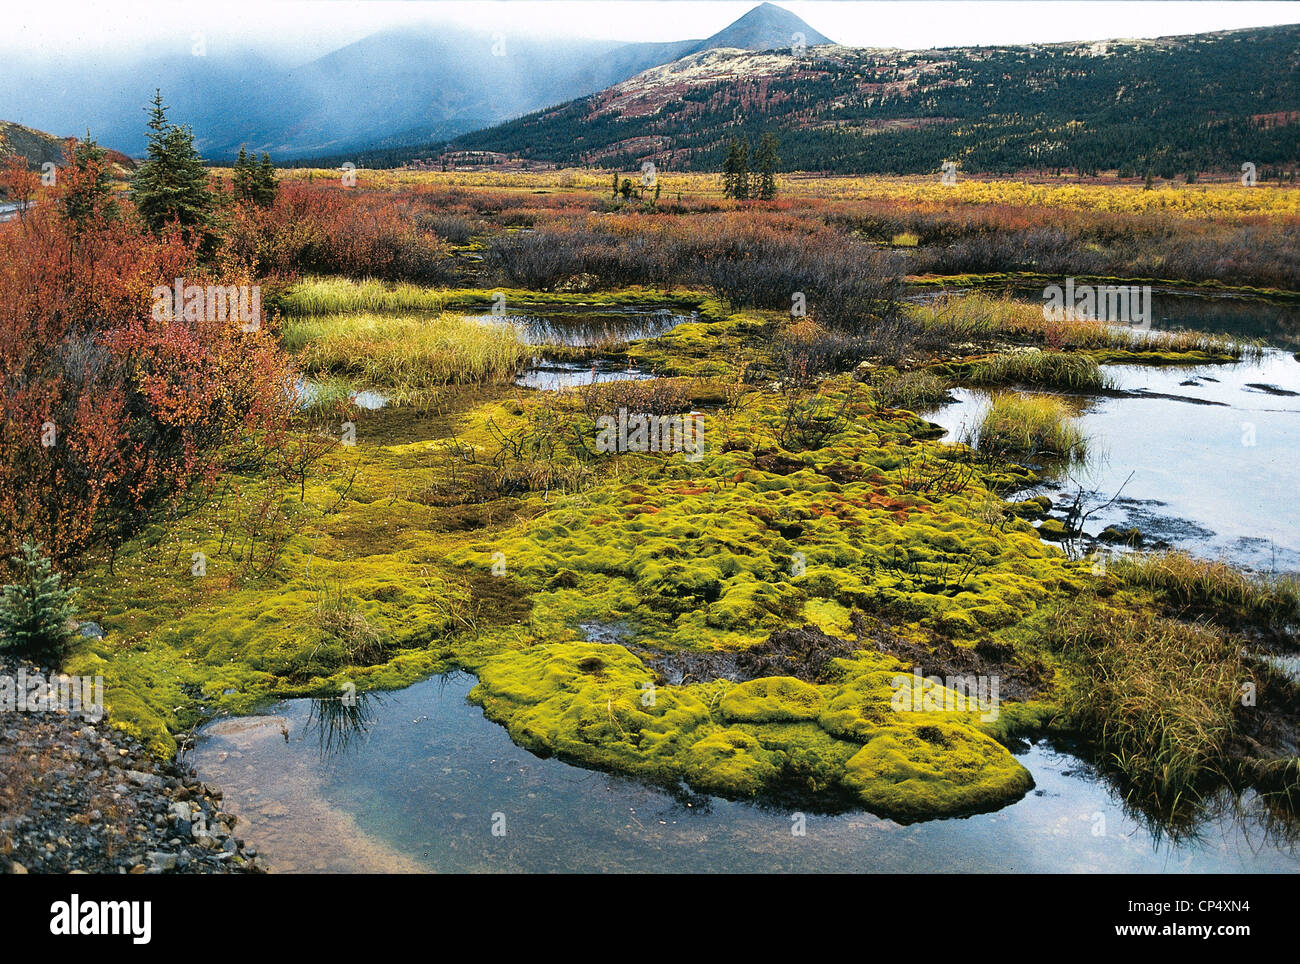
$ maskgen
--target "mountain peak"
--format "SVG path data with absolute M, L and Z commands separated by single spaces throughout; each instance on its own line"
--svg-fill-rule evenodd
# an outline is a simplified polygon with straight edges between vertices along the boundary
M 834 43 L 829 38 L 817 31 L 796 15 L 770 2 L 763 2 L 723 29 L 706 40 L 700 49 L 708 49 L 725 47 L 752 50 L 764 50 L 791 47 L 801 35 L 804 44 L 808 46 Z

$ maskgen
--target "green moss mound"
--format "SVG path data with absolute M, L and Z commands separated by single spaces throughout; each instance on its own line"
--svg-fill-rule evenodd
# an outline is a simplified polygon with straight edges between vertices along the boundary
M 874 810 L 911 818 L 996 808 L 1027 793 L 1034 785 L 1031 776 L 1004 748 L 990 737 L 971 728 L 944 721 L 907 726 L 892 726 L 878 733 L 845 764 L 844 784 L 856 790 L 865 805 Z
M 768 677 L 749 681 L 732 688 L 721 701 L 719 708 L 722 715 L 729 720 L 758 723 L 767 722 L 786 722 L 816 719 L 822 704 L 822 696 L 815 687 L 791 677 Z
M 654 685 L 654 676 L 637 656 L 618 644 L 573 642 L 541 645 L 489 658 L 479 670 L 479 683 L 469 695 L 489 717 L 505 725 L 516 742 L 530 749 L 594 767 L 617 769 L 664 783 L 684 782 L 699 791 L 740 799 L 790 786 L 854 796 L 873 811 L 906 820 L 953 815 L 1002 805 L 1020 798 L 1032 785 L 1032 779 L 1003 746 L 979 730 L 974 713 L 897 712 L 891 704 L 902 665 L 879 653 L 841 662 L 846 682 L 819 688 L 790 677 L 767 677 L 733 685 L 722 681 L 681 687 Z
M 356 414 L 356 445 L 329 451 L 302 486 L 277 487 L 263 475 L 240 476 L 192 514 L 158 527 L 84 575 L 83 607 L 107 629 L 105 639 L 83 642 L 68 669 L 105 675 L 110 716 L 164 754 L 174 752 L 176 735 L 213 713 L 247 713 L 275 698 L 402 686 L 456 666 L 479 674 L 472 698 L 524 748 L 587 765 L 739 798 L 795 788 L 841 798 L 904 819 L 953 815 L 1018 799 L 1030 777 L 974 714 L 902 712 L 892 707 L 896 676 L 912 669 L 873 649 L 854 622 L 864 616 L 916 642 L 939 639 L 961 646 L 1014 637 L 1025 620 L 1054 598 L 1080 590 L 1088 571 L 1042 541 L 1028 521 L 988 511 L 1032 474 L 1018 467 L 963 463 L 963 450 L 934 441 L 932 426 L 909 413 L 880 407 L 870 388 L 841 375 L 807 388 L 819 411 L 841 413 L 829 432 L 789 431 L 790 405 L 779 392 L 711 378 L 767 351 L 775 318 L 747 314 L 719 317 L 704 304 L 701 321 L 635 347 L 642 365 L 705 375 L 691 402 L 704 409 L 705 445 L 698 462 L 670 454 L 599 455 L 567 440 L 594 438 L 591 416 L 577 400 L 488 387 L 460 392 L 447 410 Z M 706 676 L 667 686 L 638 654 L 736 656 L 782 630 L 810 622 L 858 650 L 804 681 L 783 674 L 734 683 Z M 619 625 L 618 643 L 587 641 L 595 623 Z M 195 552 L 207 558 L 206 576 L 190 575 Z M 501 439 L 532 438 L 509 449 Z M 322 596 L 337 602 L 322 616 Z

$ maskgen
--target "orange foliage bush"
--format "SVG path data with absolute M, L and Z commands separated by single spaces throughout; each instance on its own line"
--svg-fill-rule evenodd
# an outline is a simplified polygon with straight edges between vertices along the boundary
M 295 181 L 282 182 L 274 205 L 266 210 L 244 205 L 232 211 L 225 229 L 227 255 L 264 276 L 289 276 L 300 273 L 338 274 L 435 284 L 450 280 L 454 270 L 449 245 L 431 231 L 416 223 L 417 206 L 409 196 L 351 191 L 342 188 Z
M 80 189 L 76 170 L 62 170 L 58 189 L 41 198 L 25 218 L 0 225 L 0 549 L 5 557 L 26 536 L 42 542 L 60 563 L 95 544 L 114 546 L 158 507 L 213 475 L 222 447 L 250 430 L 279 429 L 287 412 L 286 362 L 266 326 L 247 331 L 239 318 L 162 321 L 153 318 L 153 289 L 183 277 L 187 285 L 245 285 L 254 279 L 223 264 L 199 265 L 195 243 L 174 234 L 156 238 L 143 230 L 123 203 L 116 219 L 101 215 L 77 225 L 65 218 L 58 203 L 64 192 Z

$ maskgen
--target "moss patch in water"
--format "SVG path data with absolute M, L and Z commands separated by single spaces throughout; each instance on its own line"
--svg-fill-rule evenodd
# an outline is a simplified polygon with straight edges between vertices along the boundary
M 816 687 L 788 677 L 763 678 L 734 686 L 721 682 L 682 687 L 658 686 L 640 660 L 618 644 L 575 643 L 539 645 L 489 658 L 479 669 L 479 683 L 469 695 L 522 746 L 590 766 L 619 769 L 661 782 L 685 781 L 697 790 L 740 799 L 793 784 L 813 791 L 855 795 L 869 808 L 904 820 L 949 815 L 1000 805 L 1018 798 L 1032 786 L 1032 779 L 1004 747 L 978 729 L 971 714 L 897 712 L 890 706 L 901 665 L 885 656 L 844 662 L 845 673 L 864 667 L 871 678 L 855 677 L 838 686 Z M 824 689 L 834 699 L 842 695 L 862 714 L 865 700 L 875 721 L 870 728 L 833 732 L 821 720 Z M 944 754 L 951 749 L 953 767 L 949 771 Z

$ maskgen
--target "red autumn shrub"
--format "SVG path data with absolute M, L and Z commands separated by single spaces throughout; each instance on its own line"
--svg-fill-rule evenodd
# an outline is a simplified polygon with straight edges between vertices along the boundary
M 25 218 L 0 225 L 0 555 L 6 556 L 25 537 L 42 542 L 56 560 L 64 564 L 92 545 L 113 546 L 147 521 L 153 511 L 214 474 L 223 447 L 248 432 L 279 428 L 286 413 L 286 362 L 265 325 L 250 331 L 239 317 L 155 318 L 154 288 L 171 288 L 178 277 L 187 285 L 252 285 L 251 276 L 199 264 L 195 245 L 176 233 L 154 238 L 139 225 L 128 205 L 118 202 L 115 218 L 103 210 L 74 224 L 58 204 L 65 192 L 85 190 L 77 171 L 63 170 L 58 190 L 41 197 Z
M 403 194 L 360 191 L 299 181 L 283 181 L 273 206 L 266 210 L 244 205 L 232 211 L 224 231 L 227 251 L 232 258 L 261 274 L 286 276 L 303 273 L 337 274 L 434 284 L 445 283 L 454 276 L 455 267 L 449 245 L 433 231 L 417 222 L 415 201 Z

